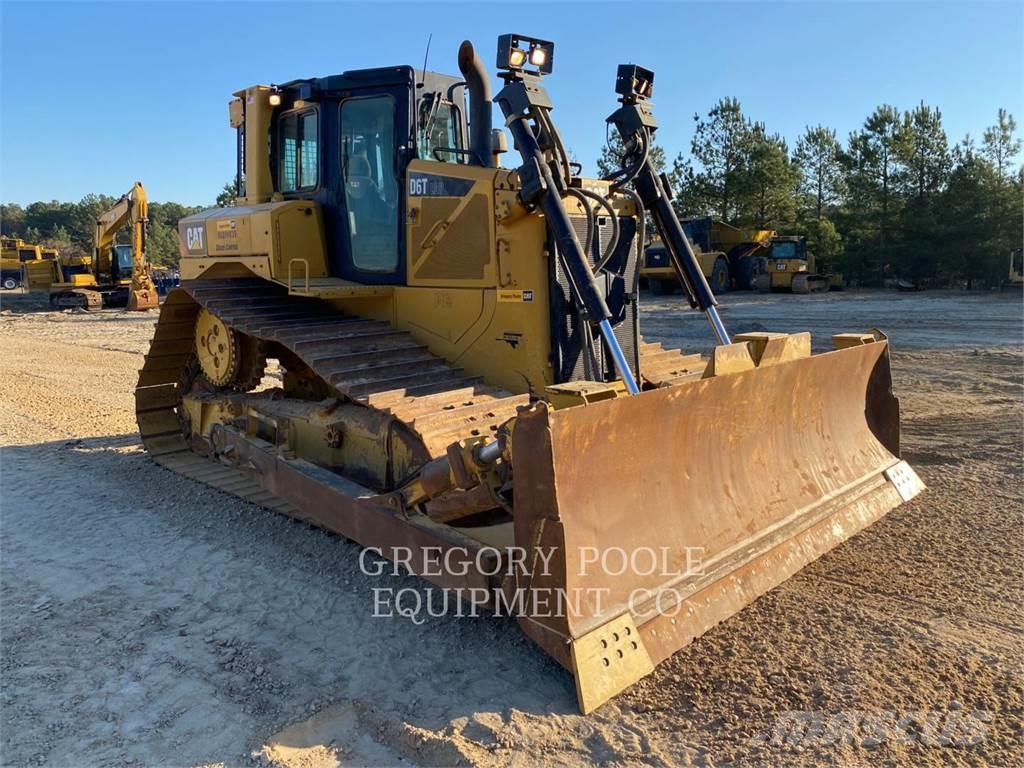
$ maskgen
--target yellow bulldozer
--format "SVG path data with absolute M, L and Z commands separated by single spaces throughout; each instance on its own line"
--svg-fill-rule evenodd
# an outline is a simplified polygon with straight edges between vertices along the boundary
M 25 283 L 24 267 L 28 264 L 32 264 L 44 261 L 43 250 L 39 245 L 26 242 L 19 238 L 6 236 L 0 239 L 0 283 L 4 290 L 14 290 L 21 286 Z
M 146 227 L 148 220 L 148 201 L 143 185 L 137 181 L 129 192 L 119 198 L 112 208 L 101 215 L 96 222 L 93 256 L 88 259 L 79 259 L 60 267 L 59 278 L 50 285 L 50 303 L 60 308 L 77 307 L 93 310 L 105 307 L 127 307 L 130 311 L 157 308 L 159 300 L 145 256 Z M 115 237 L 125 225 L 131 227 L 131 244 L 118 244 Z
M 649 154 L 656 125 L 650 100 L 654 74 L 632 64 L 618 67 L 618 107 L 609 119 L 627 147 L 621 170 L 609 179 L 580 179 L 558 131 L 544 78 L 552 72 L 552 42 L 506 34 L 498 42 L 498 93 L 469 41 L 458 50 L 459 75 L 449 76 L 402 65 L 241 89 L 229 103 L 230 125 L 238 132 L 238 198 L 234 207 L 207 210 L 180 220 L 182 285 L 165 300 L 135 393 L 138 426 L 148 455 L 171 470 L 345 536 L 455 595 L 459 604 L 513 615 L 526 634 L 574 675 L 581 710 L 588 712 L 647 674 L 661 661 L 924 488 L 912 469 L 899 458 L 899 408 L 892 393 L 888 341 L 877 331 L 839 334 L 833 351 L 812 355 L 810 334 L 754 333 L 731 337 Z M 636 276 L 648 213 L 694 306 L 706 316 L 716 343 L 707 356 L 665 347 L 642 338 Z M 491 101 L 499 105 L 518 157 L 501 168 L 506 136 L 491 127 Z M 279 362 L 283 378 L 263 380 L 267 360 Z
M 772 237 L 767 241 L 765 254 L 761 260 L 762 266 L 754 279 L 753 287 L 760 291 L 788 291 L 801 294 L 825 292 L 843 289 L 843 280 L 840 274 L 817 273 L 815 256 L 807 250 L 806 237 L 799 235 L 777 235 L 772 232 Z

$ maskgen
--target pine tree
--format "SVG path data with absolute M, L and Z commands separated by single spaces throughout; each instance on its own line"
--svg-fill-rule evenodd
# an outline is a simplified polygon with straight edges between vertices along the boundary
M 624 145 L 617 131 L 609 128 L 608 138 L 601 151 L 596 163 L 599 175 L 603 178 L 612 176 L 622 168 L 622 161 L 624 153 Z M 666 164 L 666 157 L 664 149 L 655 140 L 650 150 L 650 156 L 655 168 L 659 173 L 665 170 Z
M 899 198 L 904 179 L 902 166 L 899 161 L 899 146 L 903 140 L 903 123 L 899 111 L 891 105 L 884 105 L 877 108 L 866 120 L 861 130 L 850 135 L 844 159 L 847 167 L 847 184 L 850 189 L 850 200 L 855 219 L 859 219 L 861 268 L 875 273 L 879 282 L 884 282 L 886 270 L 891 258 L 891 222 L 898 210 Z M 878 234 L 872 238 L 871 231 Z
M 1019 152 L 1021 148 L 1021 140 L 1014 137 L 1016 123 L 1013 117 L 1006 110 L 1001 108 L 998 112 L 997 124 L 986 129 L 983 135 L 983 153 L 993 165 L 999 178 L 1005 179 L 1014 175 L 1012 160 Z
M 803 135 L 798 138 L 794 155 L 794 160 L 800 171 L 799 192 L 813 211 L 814 218 L 819 221 L 825 216 L 830 208 L 838 204 L 845 189 L 842 164 L 840 159 L 841 149 L 835 130 L 819 125 L 812 128 L 807 126 Z
M 796 219 L 796 192 L 799 181 L 799 171 L 790 159 L 787 145 L 784 139 L 777 134 L 768 135 L 763 124 L 754 124 L 749 134 L 747 152 L 737 191 L 737 223 L 767 229 L 783 230 L 792 226 Z
M 706 120 L 695 114 L 696 129 L 691 145 L 691 155 L 700 166 L 694 175 L 695 194 L 705 203 L 705 210 L 727 221 L 734 220 L 750 147 L 751 123 L 744 117 L 739 100 L 733 98 L 723 98 L 707 113 Z

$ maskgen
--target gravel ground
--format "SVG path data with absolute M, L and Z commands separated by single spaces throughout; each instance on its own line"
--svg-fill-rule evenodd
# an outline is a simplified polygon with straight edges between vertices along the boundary
M 31 312 L 30 297 L 3 297 L 0 450 L 0 761 L 6 765 L 279 765 L 297 768 L 370 764 L 578 765 L 777 765 L 781 764 L 1016 765 L 1024 763 L 1022 575 L 1022 347 L 1020 294 L 852 293 L 810 297 L 731 295 L 723 299 L 723 316 L 732 329 L 811 330 L 824 348 L 831 333 L 883 325 L 893 340 L 895 385 L 902 404 L 905 455 L 931 488 L 666 661 L 650 676 L 587 718 L 577 715 L 572 680 L 505 620 L 438 617 L 421 624 L 371 617 L 374 586 L 416 586 L 413 577 L 370 578 L 360 573 L 358 546 L 178 477 L 146 460 L 135 435 L 131 393 L 155 315 Z M 684 312 L 681 299 L 648 299 L 643 322 L 646 337 L 701 350 L 708 336 L 699 315 Z

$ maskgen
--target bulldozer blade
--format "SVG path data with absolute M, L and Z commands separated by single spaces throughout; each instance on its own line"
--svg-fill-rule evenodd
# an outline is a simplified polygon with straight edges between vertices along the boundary
M 899 459 L 899 407 L 892 393 L 887 341 L 877 341 L 692 382 L 558 411 L 541 402 L 518 415 L 512 438 L 512 462 L 515 469 L 515 540 L 534 565 L 528 585 L 536 608 L 518 618 L 525 632 L 575 675 L 580 708 L 587 713 L 652 670 L 654 666 L 924 488 L 912 469 Z M 546 610 L 536 609 L 537 597 L 546 590 L 559 600 L 545 600 Z

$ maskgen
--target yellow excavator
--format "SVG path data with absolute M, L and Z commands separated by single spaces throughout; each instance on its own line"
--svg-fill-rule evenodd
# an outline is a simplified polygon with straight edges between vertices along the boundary
M 143 185 L 137 181 L 129 192 L 119 198 L 115 205 L 97 219 L 92 260 L 87 263 L 87 269 L 61 269 L 61 279 L 50 286 L 50 303 L 56 307 L 79 307 L 91 310 L 107 307 L 126 307 L 130 310 L 143 310 L 157 308 L 159 301 L 157 291 L 150 274 L 150 268 L 145 258 L 146 227 L 148 220 L 148 201 Z M 115 239 L 118 232 L 125 225 L 131 226 L 131 244 L 117 244 Z
M 812 355 L 810 333 L 729 333 L 649 153 L 656 124 L 650 99 L 654 74 L 632 64 L 617 69 L 618 107 L 609 119 L 627 147 L 621 170 L 608 179 L 580 179 L 557 129 L 544 78 L 552 72 L 552 42 L 505 34 L 498 43 L 499 93 L 468 40 L 459 49 L 457 77 L 396 66 L 245 88 L 229 104 L 230 125 L 238 132 L 238 198 L 234 207 L 207 210 L 180 220 L 182 286 L 166 298 L 135 391 L 138 427 L 150 457 L 173 471 L 341 534 L 454 594 L 462 604 L 514 616 L 526 634 L 574 675 L 581 710 L 588 712 L 652 671 L 658 663 L 924 488 L 899 454 L 899 408 L 892 393 L 888 342 L 880 331 L 840 333 L 832 351 Z M 664 347 L 641 337 L 636 270 L 649 214 L 693 305 L 706 316 L 715 344 L 707 356 Z M 507 138 L 491 127 L 491 102 L 498 103 L 518 156 L 509 168 L 499 166 Z M 278 360 L 284 376 L 263 381 L 269 359 Z

